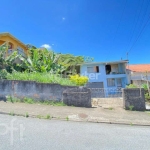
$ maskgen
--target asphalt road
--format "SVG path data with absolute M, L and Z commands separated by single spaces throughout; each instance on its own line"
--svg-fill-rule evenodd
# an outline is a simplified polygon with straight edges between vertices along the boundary
M 59 150 L 150 150 L 150 127 L 117 125 L 109 124 L 93 123 L 77 122 L 53 120 L 48 120 L 20 117 L 16 117 L 5 115 L 0 115 L 0 150 Z

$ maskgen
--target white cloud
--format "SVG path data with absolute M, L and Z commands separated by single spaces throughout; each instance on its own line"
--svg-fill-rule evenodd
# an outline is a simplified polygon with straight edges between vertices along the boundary
M 43 44 L 41 47 L 44 48 L 49 49 L 53 48 L 48 44 Z

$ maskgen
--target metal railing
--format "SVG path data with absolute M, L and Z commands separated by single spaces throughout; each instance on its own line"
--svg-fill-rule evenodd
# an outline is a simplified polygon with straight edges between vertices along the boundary
M 91 91 L 91 97 L 94 98 L 100 98 L 111 97 L 109 98 L 114 97 L 112 98 L 117 97 L 122 97 L 122 88 L 120 87 L 116 88 L 89 88 Z

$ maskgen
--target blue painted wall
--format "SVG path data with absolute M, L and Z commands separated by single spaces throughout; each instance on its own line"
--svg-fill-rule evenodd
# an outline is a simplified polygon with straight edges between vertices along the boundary
M 94 63 L 96 64 L 85 64 L 80 67 L 80 74 L 83 75 L 87 76 L 89 78 L 89 82 L 103 82 L 104 88 L 117 88 L 117 78 L 121 78 L 122 80 L 122 86 L 123 88 L 126 87 L 127 81 L 126 66 L 126 64 L 124 63 L 118 63 L 118 69 L 119 73 L 123 73 L 121 74 L 112 74 L 106 75 L 105 66 L 105 64 L 98 64 Z M 93 67 L 91 66 L 95 67 L 93 66 L 99 66 L 99 73 L 87 73 L 87 67 Z M 110 78 L 115 78 L 115 86 L 113 87 L 108 87 L 107 84 L 107 79 Z

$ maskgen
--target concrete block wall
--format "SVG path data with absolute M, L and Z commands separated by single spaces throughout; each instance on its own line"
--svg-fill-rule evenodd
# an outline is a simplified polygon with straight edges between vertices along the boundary
M 42 101 L 46 100 L 61 101 L 62 99 L 62 94 L 64 90 L 72 88 L 78 88 L 75 86 L 63 86 L 58 84 L 44 83 L 39 83 L 32 81 L 28 81 L 10 80 L 0 80 L 0 100 L 2 100 L 6 99 L 6 96 L 10 96 L 15 97 L 22 99 L 26 97 L 31 98 L 35 99 L 33 100 L 38 100 Z
M 139 111 L 143 111 L 146 110 L 145 103 L 144 89 L 136 88 L 125 88 L 127 89 L 123 89 L 123 107 L 126 109 L 131 109 L 129 108 L 133 106 L 133 110 Z

